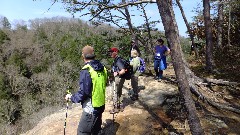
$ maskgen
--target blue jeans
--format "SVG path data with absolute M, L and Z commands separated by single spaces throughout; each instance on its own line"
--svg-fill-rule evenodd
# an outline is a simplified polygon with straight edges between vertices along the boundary
M 156 74 L 156 78 L 157 76 L 160 80 L 163 76 L 163 70 L 161 70 L 161 66 L 164 66 L 160 64 L 162 64 L 161 61 L 162 60 L 154 60 L 154 69 Z

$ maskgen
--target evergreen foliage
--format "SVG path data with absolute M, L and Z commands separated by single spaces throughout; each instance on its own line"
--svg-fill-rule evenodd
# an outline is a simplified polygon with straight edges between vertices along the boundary
M 0 23 L 0 27 L 6 29 L 11 29 L 11 25 L 9 21 L 6 17 L 1 17 L 0 19 L 1 19 Z
M 114 28 L 103 25 L 97 28 L 95 28 L 89 24 L 76 19 L 60 18 L 50 18 L 52 19 L 31 20 L 32 24 L 30 29 L 24 26 L 19 26 L 16 30 L 7 29 L 9 30 L 0 31 L 1 55 L 1 63 L 0 86 L 0 105 L 5 107 L 0 108 L 0 120 L 1 124 L 11 123 L 13 124 L 17 122 L 18 129 L 27 129 L 32 127 L 20 127 L 25 125 L 20 122 L 25 122 L 32 123 L 27 118 L 45 107 L 60 106 L 64 104 L 64 100 L 63 96 L 67 87 L 73 87 L 74 91 L 78 90 L 78 85 L 79 71 L 83 65 L 81 48 L 88 44 L 93 46 L 98 59 L 108 60 L 107 54 L 108 48 L 114 45 L 118 46 L 116 38 L 118 35 Z M 9 40 L 7 44 L 4 41 Z M 107 60 L 107 64 L 111 65 Z M 22 132 L 21 130 L 16 132 Z

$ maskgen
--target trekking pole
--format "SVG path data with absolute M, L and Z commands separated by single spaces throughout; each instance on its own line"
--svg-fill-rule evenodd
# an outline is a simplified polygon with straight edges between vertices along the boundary
M 113 83 L 114 95 L 117 96 L 116 88 L 115 77 Z M 113 113 L 113 125 L 115 120 L 114 115 L 116 113 Z M 116 96 L 115 99 L 116 97 L 115 101 L 118 102 L 116 99 L 118 99 Z M 114 108 L 116 105 L 116 103 L 115 105 L 113 101 Z
M 67 117 L 68 115 L 67 114 L 69 105 L 68 107 L 68 103 L 69 101 L 67 99 L 66 108 L 66 113 L 64 125 L 64 135 L 66 135 L 66 131 Z M 67 89 L 66 93 L 69 94 L 71 94 L 69 89 L 68 91 Z

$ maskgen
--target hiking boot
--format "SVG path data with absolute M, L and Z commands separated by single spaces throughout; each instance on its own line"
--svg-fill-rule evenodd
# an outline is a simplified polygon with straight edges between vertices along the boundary
M 160 77 L 157 76 L 155 76 L 154 79 L 156 80 Z
M 160 78 L 157 79 L 159 83 L 160 82 L 163 80 Z
M 119 113 L 120 109 L 116 108 L 113 109 L 109 111 L 111 115 L 112 114 Z

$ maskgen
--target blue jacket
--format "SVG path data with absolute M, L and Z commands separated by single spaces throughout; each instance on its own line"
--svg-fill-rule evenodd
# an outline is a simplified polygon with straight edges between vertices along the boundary
M 79 88 L 78 92 L 73 95 L 72 94 L 71 100 L 72 102 L 77 103 L 82 103 L 82 104 L 92 96 L 92 80 L 90 74 L 87 69 L 85 70 L 81 70 L 80 75 L 79 84 Z M 90 64 L 92 68 L 96 71 L 102 71 L 104 70 L 104 66 L 100 63 L 101 62 L 97 60 L 93 60 L 87 63 L 84 64 Z

